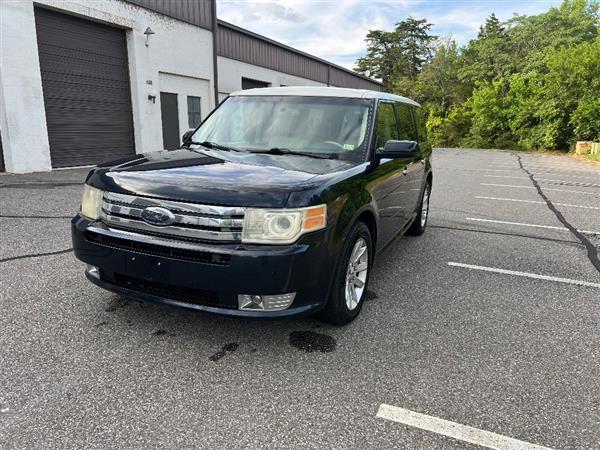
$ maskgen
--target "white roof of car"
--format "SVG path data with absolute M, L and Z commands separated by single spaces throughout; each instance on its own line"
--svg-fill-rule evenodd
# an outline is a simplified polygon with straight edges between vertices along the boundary
M 388 93 L 368 90 L 332 87 L 310 86 L 299 86 L 297 87 L 277 87 L 259 88 L 237 91 L 230 94 L 230 96 L 312 96 L 331 97 L 354 98 L 383 99 L 410 104 L 416 106 L 420 106 L 418 103 L 408 98 Z

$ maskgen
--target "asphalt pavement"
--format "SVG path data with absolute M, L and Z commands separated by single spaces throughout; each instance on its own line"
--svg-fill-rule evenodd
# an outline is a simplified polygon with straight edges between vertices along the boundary
M 369 297 L 358 320 L 340 329 L 309 318 L 270 321 L 220 317 L 125 299 L 93 286 L 83 275 L 83 266 L 71 253 L 69 219 L 78 208 L 86 170 L 65 170 L 48 174 L 0 175 L 0 448 L 151 447 L 282 447 L 473 448 L 491 438 L 506 443 L 562 448 L 600 448 L 600 267 L 597 254 L 600 243 L 600 168 L 563 156 L 493 151 L 438 149 L 434 155 L 434 180 L 428 229 L 422 237 L 402 237 L 377 259 L 371 278 Z M 386 404 L 394 414 L 381 414 Z

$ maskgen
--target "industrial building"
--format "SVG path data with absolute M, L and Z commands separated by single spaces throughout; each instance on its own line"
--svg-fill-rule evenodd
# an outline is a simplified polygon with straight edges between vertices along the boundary
M 216 105 L 232 91 L 263 86 L 329 85 L 334 86 L 381 90 L 381 83 L 216 18 L 216 0 L 97 0 L 93 1 L 35 0 L 3 0 L 0 4 L 0 171 L 23 173 L 96 164 L 101 161 L 121 158 L 132 153 L 177 148 L 184 132 L 197 126 Z

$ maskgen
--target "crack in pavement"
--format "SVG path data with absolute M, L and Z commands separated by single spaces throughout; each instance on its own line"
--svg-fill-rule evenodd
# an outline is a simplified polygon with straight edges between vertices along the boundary
M 544 200 L 547 206 L 554 214 L 559 221 L 575 235 L 580 242 L 586 247 L 588 258 L 597 271 L 600 273 L 600 261 L 597 250 L 590 240 L 569 223 L 560 211 L 556 208 L 552 202 L 544 193 L 542 189 L 532 173 L 524 167 L 522 160 L 521 155 L 514 153 L 512 154 L 517 157 L 520 168 L 528 175 L 530 180 L 536 189 L 541 198 Z
M 33 258 L 47 256 L 62 254 L 72 252 L 74 248 L 71 248 L 52 252 L 32 254 L 29 254 L 17 256 L 0 259 L 0 263 L 16 260 L 29 258 Z
M 83 186 L 83 182 L 79 181 L 77 182 L 65 181 L 63 182 L 33 182 L 11 183 L 0 183 L 0 188 L 26 189 L 51 189 L 59 187 L 78 186 Z
M 0 218 L 9 218 L 30 219 L 37 219 L 35 218 L 44 219 L 69 219 L 73 217 L 71 216 L 46 216 L 24 215 L 0 215 Z

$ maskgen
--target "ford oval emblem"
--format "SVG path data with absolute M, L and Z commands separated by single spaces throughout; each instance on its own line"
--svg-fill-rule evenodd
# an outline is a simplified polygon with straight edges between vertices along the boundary
M 149 207 L 142 210 L 141 215 L 141 219 L 145 222 L 151 225 L 158 226 L 167 226 L 172 224 L 175 220 L 175 216 L 172 212 L 167 209 L 160 207 Z

